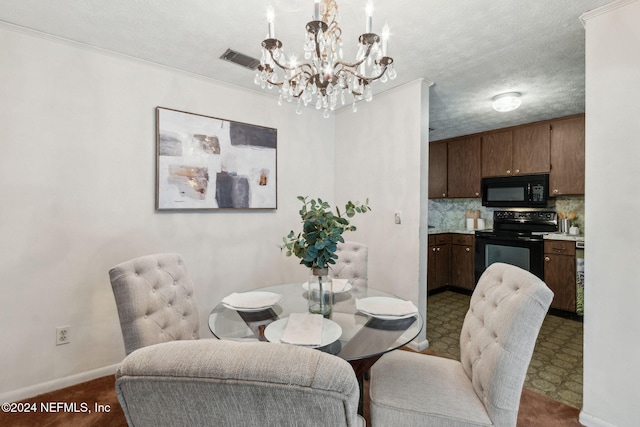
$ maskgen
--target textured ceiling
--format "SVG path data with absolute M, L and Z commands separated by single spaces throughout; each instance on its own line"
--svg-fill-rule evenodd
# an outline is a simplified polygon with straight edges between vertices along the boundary
M 429 139 L 436 140 L 508 126 L 584 112 L 584 30 L 578 18 L 582 14 L 612 1 L 603 0 L 374 0 L 374 32 L 379 32 L 386 21 L 390 27 L 389 55 L 394 58 L 398 75 L 396 80 L 376 85 L 378 92 L 421 78 L 434 83 L 430 90 Z M 283 41 L 287 53 L 302 53 L 304 26 L 312 15 L 313 0 L 242 0 L 233 2 L 220 0 L 0 0 L 0 21 L 208 77 L 231 84 L 261 91 L 253 82 L 254 72 L 218 59 L 227 48 L 260 58 L 260 44 L 266 33 L 266 8 L 270 3 L 275 11 L 276 36 Z M 366 0 L 338 0 L 346 56 L 353 57 L 358 35 L 364 31 L 364 11 Z M 497 113 L 491 109 L 491 97 L 507 91 L 522 92 L 522 106 L 513 112 Z M 303 114 L 321 114 L 309 107 Z

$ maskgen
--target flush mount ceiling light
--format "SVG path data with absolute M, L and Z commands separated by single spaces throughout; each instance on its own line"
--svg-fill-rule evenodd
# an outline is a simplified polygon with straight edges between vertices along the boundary
M 285 58 L 282 42 L 274 37 L 274 13 L 271 7 L 268 11 L 268 36 L 262 43 L 262 57 L 255 79 L 257 85 L 270 88 L 276 86 L 280 89 L 278 103 L 297 101 L 297 114 L 302 114 L 302 107 L 314 102 L 317 110 L 323 109 L 323 117 L 329 117 L 329 112 L 335 110 L 339 100 L 344 106 L 348 95 L 353 101 L 353 111 L 356 111 L 356 102 L 362 99 L 369 101 L 373 98 L 371 84 L 378 80 L 382 82 L 396 77 L 392 58 L 387 55 L 389 28 L 385 24 L 381 37 L 372 32 L 373 5 L 370 1 L 366 9 L 366 23 L 365 32 L 359 36 L 358 52 L 354 61 L 343 61 L 342 30 L 338 24 L 338 6 L 336 0 L 314 0 L 314 8 L 313 19 L 306 24 L 306 37 L 304 45 L 304 62 L 297 62 L 295 55 Z
M 495 111 L 502 112 L 507 112 L 512 111 L 518 108 L 521 104 L 520 93 L 516 92 L 511 92 L 498 95 L 493 98 L 493 107 Z

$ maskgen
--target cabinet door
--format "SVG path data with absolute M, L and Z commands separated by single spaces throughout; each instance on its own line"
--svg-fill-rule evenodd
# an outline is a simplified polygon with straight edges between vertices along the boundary
M 450 251 L 451 245 L 441 245 L 436 247 L 436 276 L 435 280 L 437 288 L 445 286 L 449 284 L 450 266 Z
M 550 154 L 551 160 L 550 183 L 550 196 L 569 195 L 579 195 L 584 194 L 585 166 L 585 123 L 584 116 L 574 117 L 574 118 L 561 120 L 552 122 L 551 141 L 551 149 Z
M 550 169 L 550 149 L 551 127 L 548 123 L 518 127 L 513 130 L 513 174 L 549 173 Z
M 427 270 L 427 291 L 429 292 L 433 290 L 437 289 L 436 280 L 436 246 L 429 245 L 428 249 Z
M 451 245 L 451 285 L 470 290 L 473 290 L 475 286 L 474 267 L 474 251 L 473 246 L 455 245 Z
M 481 149 L 481 173 L 482 177 L 500 176 L 507 176 L 512 175 L 512 131 L 503 131 L 499 132 L 494 132 L 482 136 Z
M 428 247 L 427 282 L 427 291 L 429 292 L 448 285 L 449 281 L 450 265 L 450 245 L 436 245 Z
M 571 256 L 552 254 L 545 254 L 544 278 L 547 285 L 554 293 L 554 297 L 551 304 L 552 308 L 573 312 L 576 312 L 576 274 L 575 257 Z
M 428 192 L 431 199 L 438 198 L 443 198 L 447 197 L 447 143 L 436 143 L 429 143 L 429 180 L 428 182 L 429 188 Z
M 471 198 L 480 196 L 481 162 L 481 137 L 471 137 L 450 141 L 448 144 L 448 195 L 451 198 L 459 198 L 466 197 Z

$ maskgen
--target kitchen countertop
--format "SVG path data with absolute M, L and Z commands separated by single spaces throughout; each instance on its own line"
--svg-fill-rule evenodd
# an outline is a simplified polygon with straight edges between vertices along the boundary
M 584 241 L 584 235 L 572 235 L 561 233 L 550 233 L 543 235 L 543 238 L 549 240 L 555 240 L 578 241 Z M 427 230 L 429 235 L 433 235 L 449 233 L 462 234 L 475 234 L 475 232 L 480 230 L 454 229 L 445 229 L 431 228 Z M 487 231 L 491 231 L 491 229 L 484 229 Z
M 543 236 L 544 239 L 553 240 L 557 240 L 578 241 L 584 241 L 584 235 L 580 234 L 581 235 L 572 235 L 561 233 L 550 233 Z
M 475 231 L 479 231 L 478 230 L 456 229 L 442 229 L 434 228 L 432 229 L 428 229 L 428 233 L 429 235 L 442 234 L 448 233 L 463 234 L 475 234 Z

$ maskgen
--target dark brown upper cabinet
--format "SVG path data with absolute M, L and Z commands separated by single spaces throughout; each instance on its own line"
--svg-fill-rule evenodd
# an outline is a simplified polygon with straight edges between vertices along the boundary
M 448 182 L 447 169 L 447 142 L 435 142 L 429 144 L 429 198 L 433 199 L 438 198 L 447 198 L 447 186 Z
M 452 140 L 448 142 L 448 198 L 471 198 L 480 197 L 481 160 L 481 138 L 479 136 Z
M 551 170 L 549 178 L 550 184 L 550 196 L 573 195 L 584 195 L 585 167 L 585 119 L 584 115 L 551 122 L 552 129 L 551 136 Z
M 482 177 L 507 176 L 540 173 L 548 173 L 550 169 L 550 123 L 525 125 L 506 130 L 485 133 L 482 137 Z

